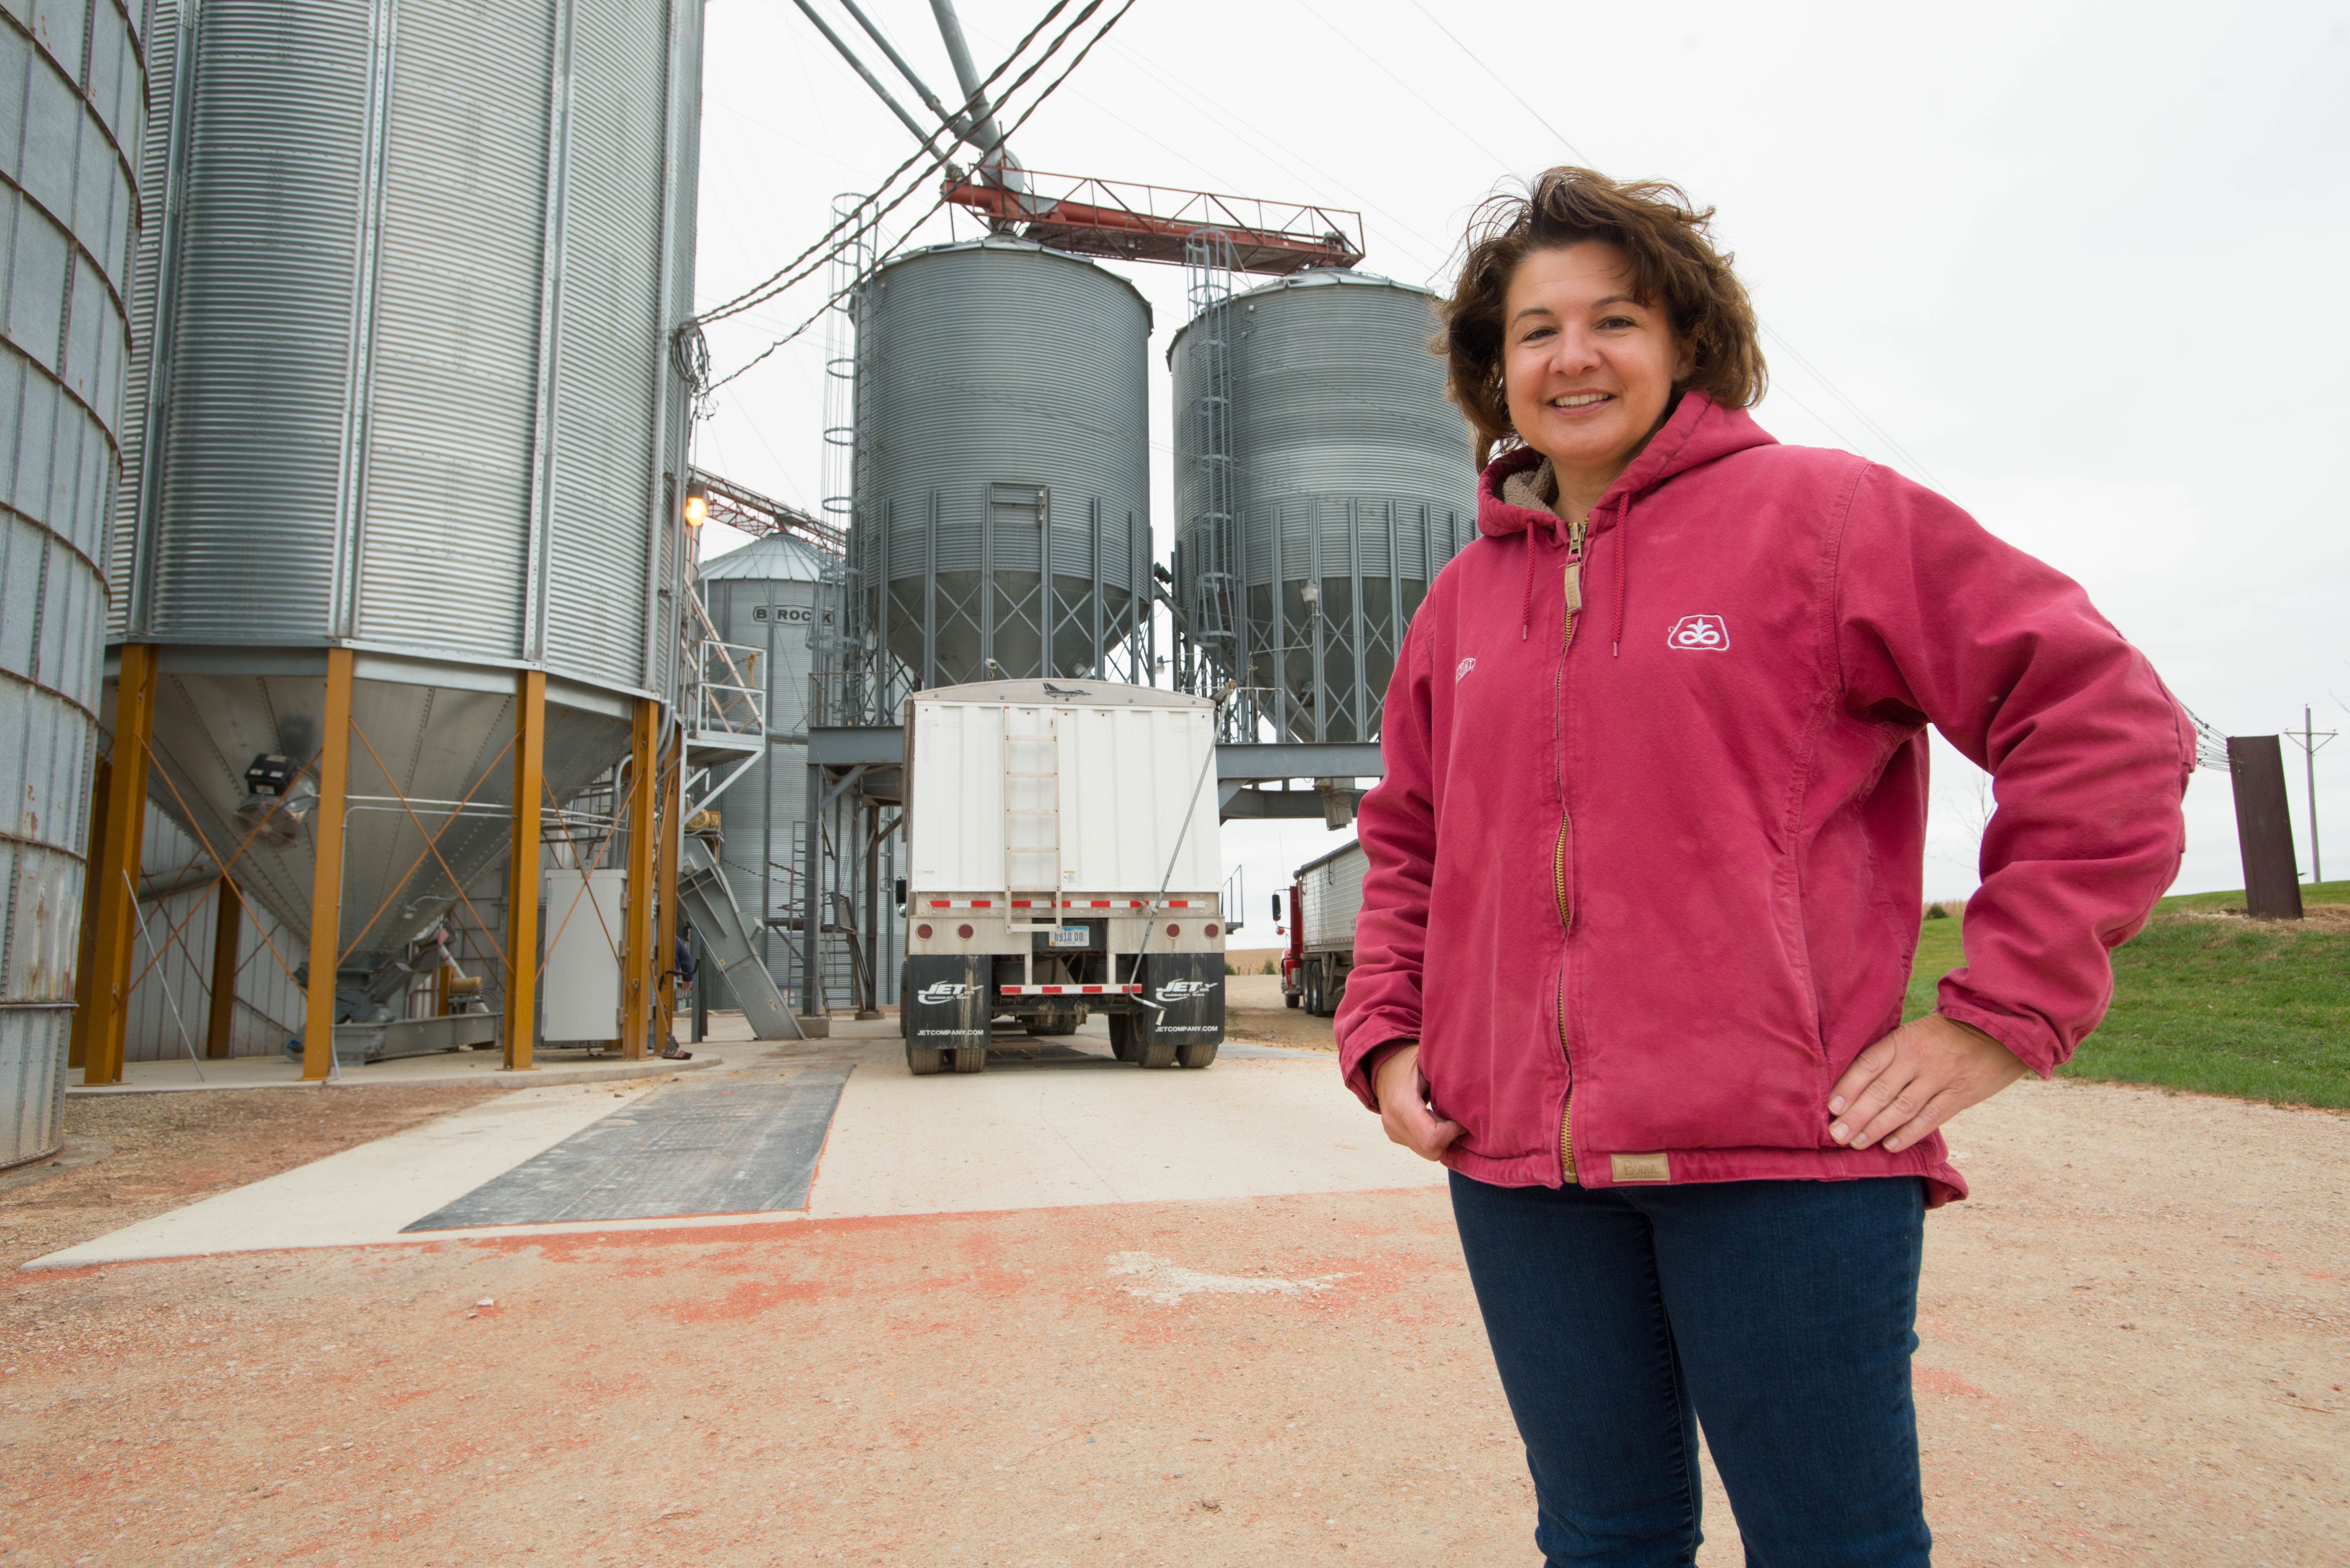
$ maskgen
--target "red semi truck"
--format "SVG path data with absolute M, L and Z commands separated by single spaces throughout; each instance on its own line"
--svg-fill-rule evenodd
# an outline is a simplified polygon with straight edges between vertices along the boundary
M 1284 1003 L 1323 1017 L 1335 1013 L 1354 962 L 1356 920 L 1361 909 L 1363 879 L 1367 858 L 1358 843 L 1351 843 L 1298 868 L 1287 897 L 1288 947 L 1281 964 Z M 1282 895 L 1274 896 L 1275 922 L 1283 920 Z

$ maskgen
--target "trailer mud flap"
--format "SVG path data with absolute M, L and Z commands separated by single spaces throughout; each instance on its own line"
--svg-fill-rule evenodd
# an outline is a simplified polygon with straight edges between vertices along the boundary
M 1146 954 L 1143 959 L 1144 994 L 1161 1009 L 1152 1033 L 1178 1044 L 1221 1043 L 1225 1033 L 1225 993 L 1222 954 Z
M 909 1047 L 928 1050 L 984 1047 L 989 1040 L 993 1003 L 988 987 L 993 961 L 983 955 L 915 955 L 906 958 L 902 1008 L 907 1023 L 905 1033 Z

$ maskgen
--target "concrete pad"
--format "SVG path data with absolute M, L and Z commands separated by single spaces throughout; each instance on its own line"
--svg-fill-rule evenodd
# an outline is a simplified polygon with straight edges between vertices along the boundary
M 1378 1190 L 1443 1185 L 1445 1171 L 1388 1141 L 1378 1122 L 1344 1089 L 1327 1055 L 1226 1059 L 1205 1070 L 1068 1067 L 915 1078 L 894 1049 L 868 1046 L 843 1095 L 808 1210 L 816 1218 L 961 1212 L 1065 1206 Z
M 1208 1070 L 1148 1070 L 1117 1061 L 1095 1019 L 1075 1036 L 1001 1040 L 988 1072 L 913 1078 L 893 1022 L 837 1021 L 831 1036 L 722 1074 L 695 1078 L 696 1089 L 773 1085 L 813 1069 L 847 1079 L 827 1130 L 812 1125 L 788 1141 L 823 1148 L 812 1185 L 775 1187 L 762 1201 L 794 1205 L 766 1210 L 688 1200 L 682 1189 L 637 1206 L 545 1210 L 545 1219 L 518 1220 L 520 1211 L 484 1203 L 482 1224 L 467 1201 L 537 1161 L 534 1171 L 594 1159 L 551 1153 L 623 1106 L 639 1107 L 645 1087 L 536 1086 L 129 1227 L 26 1264 L 26 1270 L 298 1248 L 427 1243 L 452 1239 L 701 1228 L 827 1219 L 1378 1190 L 1441 1186 L 1442 1170 L 1386 1138 L 1339 1083 L 1328 1055 L 1232 1044 Z M 654 1070 L 719 1066 L 713 1055 Z
M 649 1092 L 649 1085 L 608 1091 L 593 1086 L 536 1086 L 248 1185 L 34 1261 L 26 1271 L 78 1268 L 101 1263 L 255 1251 L 344 1246 L 400 1240 L 400 1228 L 466 1194 Z

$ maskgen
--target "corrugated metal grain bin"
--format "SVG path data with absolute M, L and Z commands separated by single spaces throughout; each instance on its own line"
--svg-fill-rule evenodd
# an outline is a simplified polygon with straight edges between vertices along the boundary
M 632 701 L 671 695 L 677 634 L 681 486 L 689 398 L 670 350 L 670 330 L 690 313 L 701 64 L 701 0 L 514 0 L 493 5 L 341 0 L 246 0 L 160 8 L 171 107 L 144 141 L 147 175 L 170 219 L 142 245 L 131 309 L 152 331 L 132 368 L 137 480 L 114 514 L 115 639 L 162 645 L 155 729 L 158 803 L 208 846 L 236 844 L 245 768 L 262 752 L 307 758 L 320 743 L 326 649 L 359 649 L 351 791 L 377 798 L 349 816 L 343 925 L 367 969 L 432 925 L 467 881 L 503 857 L 506 826 L 485 815 L 456 822 L 428 856 L 424 831 L 395 801 L 508 805 L 515 670 L 548 671 L 547 782 L 561 802 L 626 751 Z M 298 933 L 308 928 L 311 877 L 307 835 L 283 847 L 255 844 L 237 862 L 247 893 Z
M 1232 640 L 1217 650 L 1215 678 L 1262 690 L 1257 709 L 1285 740 L 1348 742 L 1372 738 L 1402 634 L 1437 571 L 1474 535 L 1474 474 L 1465 420 L 1443 396 L 1443 366 L 1427 348 L 1434 324 L 1429 291 L 1353 271 L 1314 270 L 1234 296 L 1186 326 L 1169 347 L 1176 408 L 1176 594 L 1197 624 L 1218 618 L 1211 575 L 1227 577 Z M 1210 389 L 1202 337 L 1217 337 L 1227 364 L 1229 452 L 1203 451 L 1203 435 L 1218 425 L 1192 415 Z M 1232 517 L 1228 550 L 1216 545 L 1207 473 L 1213 462 L 1230 463 Z
M 137 154 L 148 104 L 138 11 L 113 0 L 68 5 L 0 5 L 0 1167 L 47 1155 L 57 1147 L 64 1070 L 69 1044 L 88 823 L 88 778 L 99 711 L 105 607 L 106 524 L 120 473 L 120 426 L 130 328 L 123 306 L 140 213 Z
M 899 669 L 886 709 L 904 691 L 983 680 L 1076 677 L 1144 681 L 1149 595 L 1147 304 L 1132 285 L 1092 263 L 1006 237 L 917 251 L 883 267 L 862 286 L 857 306 L 856 455 L 850 563 L 867 587 L 865 626 Z

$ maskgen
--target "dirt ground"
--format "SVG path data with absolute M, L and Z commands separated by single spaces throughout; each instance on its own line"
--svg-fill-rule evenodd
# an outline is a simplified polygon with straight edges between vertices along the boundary
M 975 1564 L 1532 1563 L 1529 1493 L 1439 1191 L 1415 1191 L 504 1240 L 193 1260 L 15 1277 L 0 1286 L 1 1563 L 31 1564 L 623 1563 Z M 2339 1564 L 2349 1532 L 2350 1118 L 2091 1084 L 2024 1084 L 1962 1119 L 1954 1140 L 1978 1196 L 1931 1215 L 1917 1375 L 1930 1512 L 1944 1568 L 2017 1564 Z M 1716 1494 L 1703 1565 L 1737 1563 L 1734 1530 Z M 9 1215 L 38 1187 L 0 1195 Z
M 1331 1019 L 1311 1016 L 1301 1008 L 1290 1009 L 1283 1002 L 1278 976 L 1243 975 L 1226 978 L 1227 1000 L 1226 1027 L 1229 1037 L 1259 1044 L 1335 1053 Z

